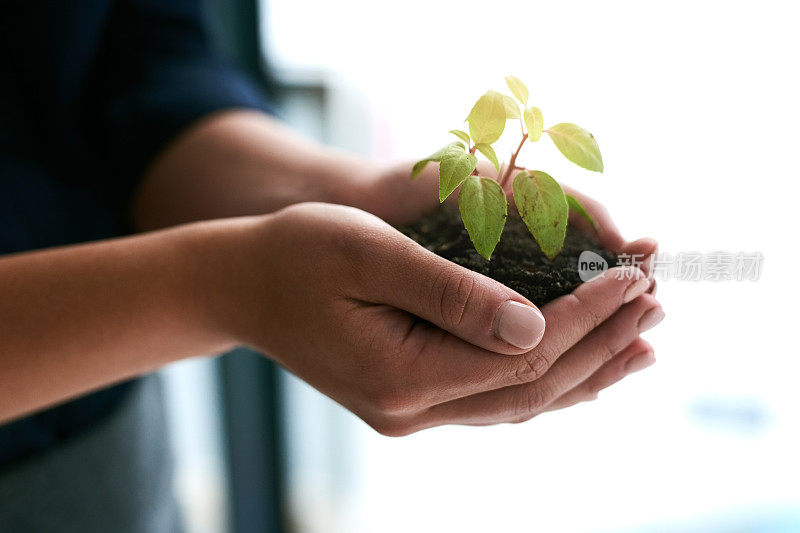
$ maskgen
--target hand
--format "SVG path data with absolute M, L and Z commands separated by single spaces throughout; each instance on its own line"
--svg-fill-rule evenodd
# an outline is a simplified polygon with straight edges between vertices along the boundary
M 363 180 L 367 194 L 362 193 L 362 204 L 364 208 L 393 223 L 406 223 L 414 220 L 437 206 L 437 170 L 435 164 L 429 165 L 419 178 L 413 182 L 409 179 L 411 165 L 406 163 L 372 171 L 372 179 Z M 569 224 L 595 237 L 602 246 L 619 254 L 627 254 L 640 260 L 636 265 L 651 279 L 646 293 L 654 297 L 658 286 L 652 275 L 652 264 L 658 248 L 657 241 L 648 237 L 629 242 L 624 239 L 603 205 L 570 187 L 562 184 L 564 190 L 578 199 L 595 221 L 595 227 L 591 227 L 583 218 L 571 212 Z M 572 391 L 551 404 L 550 409 L 561 408 L 583 401 L 596 398 L 599 392 L 622 379 L 626 375 L 649 366 L 655 362 L 652 347 L 638 336 L 627 348 L 616 355 Z M 478 163 L 481 175 L 496 177 L 497 173 L 493 166 L 487 162 L 483 161 Z M 509 202 L 513 209 L 513 199 L 508 189 Z M 447 201 L 453 201 L 457 196 L 456 192 Z
M 372 215 L 356 209 L 325 204 L 300 204 L 256 220 L 240 244 L 234 271 L 227 276 L 229 298 L 220 313 L 234 338 L 266 353 L 313 386 L 354 412 L 377 430 L 388 435 L 403 435 L 431 426 L 452 423 L 482 424 L 526 419 L 543 410 L 581 397 L 591 376 L 604 383 L 642 350 L 651 353 L 637 335 L 661 316 L 660 305 L 645 293 L 650 282 L 635 268 L 622 280 L 611 274 L 578 288 L 575 292 L 543 307 L 544 319 L 526 299 L 501 284 L 435 256 Z

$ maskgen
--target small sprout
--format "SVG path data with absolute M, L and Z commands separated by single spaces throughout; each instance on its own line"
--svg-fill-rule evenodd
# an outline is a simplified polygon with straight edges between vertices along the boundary
M 566 236 L 566 230 L 570 209 L 596 228 L 594 221 L 576 198 L 565 194 L 558 182 L 545 172 L 521 170 L 516 161 L 526 141 L 537 142 L 545 131 L 559 150 L 568 160 L 586 169 L 599 172 L 603 172 L 603 161 L 596 141 L 590 133 L 574 124 L 564 122 L 544 130 L 542 112 L 538 107 L 528 106 L 529 90 L 519 79 L 509 75 L 505 80 L 514 98 L 492 90 L 488 91 L 475 103 L 466 120 L 469 133 L 458 129 L 449 131 L 459 139 L 413 165 L 411 179 L 416 178 L 429 162 L 439 162 L 439 198 L 442 203 L 461 185 L 458 202 L 463 223 L 478 253 L 489 260 L 500 239 L 507 216 L 507 201 L 504 189 L 514 171 L 520 170 L 513 179 L 512 188 L 515 203 L 522 219 L 545 255 L 552 260 L 561 250 Z M 524 127 L 521 142 L 507 165 L 501 166 L 492 144 L 503 136 L 506 120 L 519 120 Z M 488 159 L 501 175 L 496 179 L 478 175 L 476 150 Z M 514 97 L 523 105 L 522 112 Z

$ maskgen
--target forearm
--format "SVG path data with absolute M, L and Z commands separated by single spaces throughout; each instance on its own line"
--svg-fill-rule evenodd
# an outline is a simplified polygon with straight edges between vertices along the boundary
M 153 370 L 168 362 L 188 356 L 220 353 L 235 344 L 217 320 L 219 280 L 231 275 L 217 263 L 242 221 L 223 221 L 214 223 L 195 224 L 134 237 L 44 251 L 0 257 L 0 423 L 105 385 Z
M 330 149 L 302 138 L 275 120 L 259 112 L 243 111 L 226 111 L 202 120 L 181 135 L 158 157 L 145 176 L 132 207 L 132 216 L 135 224 L 142 229 L 152 229 L 197 220 L 268 213 L 298 202 L 313 201 L 358 205 L 359 184 L 374 171 L 373 165 L 363 159 Z

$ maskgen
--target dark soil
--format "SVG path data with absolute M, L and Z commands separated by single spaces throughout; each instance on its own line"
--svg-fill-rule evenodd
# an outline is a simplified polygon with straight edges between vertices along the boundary
M 527 298 L 538 306 L 571 292 L 581 283 L 577 268 L 578 256 L 586 249 L 600 254 L 611 267 L 617 263 L 617 256 L 601 247 L 594 239 L 569 227 L 562 252 L 552 262 L 544 255 L 518 214 L 510 212 L 501 239 L 492 256 L 491 261 L 487 261 L 477 253 L 464 227 L 457 209 L 451 206 L 443 206 L 410 225 L 400 229 L 403 233 L 433 252 L 460 265 L 499 281 Z

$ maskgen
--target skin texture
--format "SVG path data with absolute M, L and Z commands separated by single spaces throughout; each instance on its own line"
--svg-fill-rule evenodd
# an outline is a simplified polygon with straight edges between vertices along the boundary
M 123 379 L 144 373 L 181 358 L 219 353 L 242 343 L 262 351 L 387 435 L 403 435 L 444 423 L 483 424 L 524 421 L 540 413 L 596 397 L 598 391 L 652 362 L 652 348 L 638 335 L 663 316 L 644 272 L 630 268 L 620 280 L 612 272 L 541 308 L 547 326 L 539 345 L 526 351 L 495 336 L 496 314 L 505 301 L 532 305 L 520 295 L 490 279 L 438 258 L 388 225 L 410 221 L 436 205 L 436 171 L 433 165 L 415 183 L 408 180 L 410 164 L 386 168 L 309 143 L 261 114 L 235 111 L 211 116 L 192 127 L 166 148 L 147 173 L 131 207 L 132 221 L 143 230 L 165 229 L 128 238 L 0 257 L 0 420 L 8 420 Z M 598 222 L 601 243 L 619 252 L 653 254 L 656 244 L 651 239 L 625 242 L 600 204 L 573 192 Z

